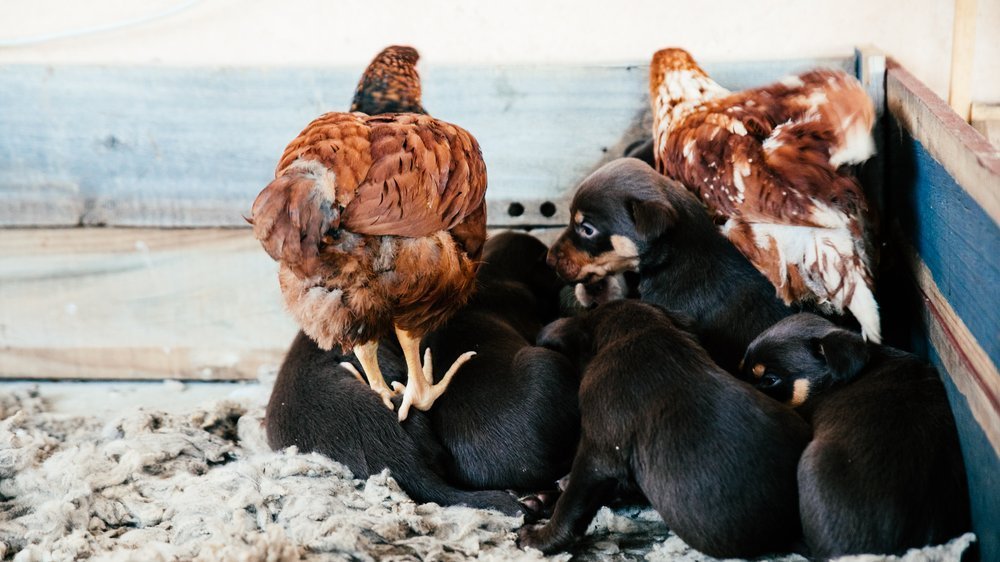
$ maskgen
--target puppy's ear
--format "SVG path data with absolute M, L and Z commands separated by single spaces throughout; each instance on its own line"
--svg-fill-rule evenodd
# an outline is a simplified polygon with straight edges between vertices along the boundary
M 866 343 L 861 336 L 846 330 L 839 329 L 830 332 L 825 337 L 812 339 L 813 352 L 815 356 L 826 363 L 835 381 L 845 382 L 853 379 L 869 361 L 869 351 Z
M 645 241 L 653 240 L 661 235 L 677 221 L 677 211 L 669 202 L 661 200 L 635 200 L 630 203 L 629 210 L 638 235 Z

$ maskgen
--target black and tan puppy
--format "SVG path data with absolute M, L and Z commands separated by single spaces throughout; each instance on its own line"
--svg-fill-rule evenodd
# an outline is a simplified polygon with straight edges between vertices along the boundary
M 576 397 L 578 378 L 570 362 L 556 352 L 532 346 L 537 331 L 556 314 L 560 282 L 544 264 L 545 246 L 529 235 L 509 233 L 489 239 L 477 280 L 480 286 L 474 299 L 442 329 L 425 340 L 440 365 L 449 365 L 454 355 L 474 348 L 479 354 L 469 362 L 430 412 L 413 412 L 403 425 L 352 371 L 360 366 L 354 357 L 336 350 L 324 352 L 302 333 L 295 340 L 278 375 L 267 410 L 266 423 L 269 442 L 275 449 L 297 444 L 300 450 L 320 452 L 348 466 L 356 477 L 364 478 L 388 467 L 401 486 L 415 501 L 492 508 L 511 514 L 523 508 L 511 495 L 498 491 L 467 491 L 508 489 L 531 490 L 552 488 L 554 481 L 569 470 L 579 425 Z M 397 344 L 387 340 L 379 348 L 379 362 L 388 382 L 405 380 L 406 367 Z M 341 363 L 350 360 L 355 369 L 345 369 Z
M 622 271 L 638 271 L 640 299 L 665 307 L 690 319 L 691 328 L 713 360 L 728 371 L 735 373 L 748 344 L 763 330 L 793 312 L 777 298 L 773 285 L 719 232 L 701 204 L 686 189 L 634 158 L 623 158 L 605 164 L 581 183 L 571 204 L 572 223 L 551 248 L 548 260 L 568 282 L 593 283 Z
M 599 507 L 612 498 L 617 489 L 637 486 L 676 534 L 694 548 L 715 557 L 751 557 L 788 548 L 800 536 L 795 474 L 799 456 L 809 439 L 809 428 L 797 414 L 718 368 L 690 335 L 678 328 L 664 309 L 636 301 L 624 300 L 610 303 L 576 317 L 557 321 L 544 330 L 538 341 L 579 359 L 582 372 L 580 390 L 581 436 L 568 484 L 547 526 L 522 528 L 520 543 L 550 553 L 564 548 L 585 531 Z
M 824 559 L 850 554 L 873 553 L 901 553 L 907 549 L 945 542 L 969 529 L 968 500 L 964 470 L 955 425 L 944 388 L 935 370 L 914 356 L 892 348 L 865 342 L 860 335 L 841 328 L 813 314 L 798 314 L 783 320 L 760 335 L 749 347 L 743 366 L 747 374 L 755 379 L 759 389 L 798 408 L 813 425 L 814 437 L 802 456 L 798 470 L 801 517 L 805 540 L 815 557 Z

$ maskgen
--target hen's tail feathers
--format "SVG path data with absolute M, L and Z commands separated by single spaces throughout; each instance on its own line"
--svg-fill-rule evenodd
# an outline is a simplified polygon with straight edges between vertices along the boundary
M 250 221 L 253 226 L 254 234 L 271 257 L 286 266 L 300 278 L 304 279 L 313 275 L 320 264 L 319 256 L 323 237 L 340 226 L 340 212 L 335 203 L 335 180 L 332 173 L 314 161 L 294 164 L 285 170 L 260 193 L 253 204 Z
M 812 98 L 819 100 L 817 107 L 823 121 L 832 128 L 834 142 L 830 149 L 829 163 L 836 168 L 842 165 L 860 164 L 875 154 L 874 140 L 871 133 L 875 117 L 874 106 L 863 86 L 855 77 L 841 71 L 818 70 L 802 75 L 802 79 L 808 85 L 816 84 L 818 91 Z
M 372 116 L 387 113 L 426 113 L 421 103 L 421 82 L 415 66 L 419 58 L 419 53 L 413 47 L 392 45 L 386 48 L 377 55 L 365 70 L 357 86 L 350 111 L 358 111 Z
M 862 246 L 856 243 L 856 235 L 849 227 L 827 228 L 764 223 L 745 223 L 732 218 L 723 230 L 726 235 L 775 286 L 778 294 L 786 303 L 799 302 L 814 302 L 821 307 L 841 313 L 849 309 L 861 326 L 863 337 L 878 344 L 881 340 L 879 311 L 874 296 L 870 261 Z

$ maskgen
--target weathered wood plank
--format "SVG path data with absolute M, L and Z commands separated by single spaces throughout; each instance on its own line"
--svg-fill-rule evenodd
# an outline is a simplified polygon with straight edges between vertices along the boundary
M 1000 227 L 977 203 L 970 192 L 947 172 L 948 164 L 935 159 L 926 146 L 914 139 L 906 129 L 894 126 L 889 135 L 887 215 L 900 225 L 909 243 L 915 247 L 942 293 L 985 350 L 994 363 L 1000 363 L 1000 307 L 996 306 L 1000 275 Z
M 962 119 L 968 122 L 970 115 L 973 67 L 974 58 L 977 11 L 977 0 L 955 0 L 952 40 L 951 64 L 949 86 L 949 105 Z
M 346 109 L 361 68 L 213 69 L 18 65 L 0 67 L 0 192 L 0 226 L 241 226 L 255 194 L 273 177 L 273 166 L 286 143 L 320 112 Z M 646 65 L 457 67 L 422 66 L 426 107 L 439 117 L 463 125 L 479 138 L 489 170 L 489 220 L 492 225 L 565 224 L 567 195 L 583 177 L 606 160 L 618 156 L 628 144 L 650 129 Z M 722 83 L 735 89 L 758 85 L 818 65 L 854 70 L 854 58 L 841 58 L 710 64 L 706 68 Z M 522 202 L 523 214 L 513 217 L 507 212 L 511 202 Z M 542 203 L 553 202 L 557 211 L 550 216 L 541 212 Z
M 896 62 L 889 59 L 886 83 L 887 107 L 894 117 L 935 159 L 996 223 L 1000 224 L 1000 153 L 980 134 L 960 117 L 940 98 Z
M 73 228 L 61 229 L 0 230 L 0 375 L 25 377 L 136 378 L 253 378 L 262 364 L 276 365 L 297 328 L 285 313 L 276 282 L 276 267 L 247 229 L 170 230 Z
M 882 258 L 888 262 L 882 269 L 880 298 L 891 337 L 907 332 L 913 348 L 935 363 L 943 376 L 958 427 L 969 480 L 973 523 L 982 560 L 1000 560 L 1000 502 L 997 476 L 1000 463 L 1000 338 L 1000 310 L 997 306 L 997 291 L 1000 286 L 1000 160 L 985 140 L 921 83 L 890 61 L 887 79 L 887 103 L 891 118 L 886 141 L 886 216 L 891 219 L 892 240 Z
M 939 289 L 930 270 L 913 248 L 904 242 L 903 247 L 916 285 L 925 303 L 921 311 L 929 340 L 947 373 L 966 400 L 975 420 L 982 429 L 997 455 L 1000 455 L 1000 374 L 996 366 Z
M 884 152 L 885 148 L 884 135 L 885 89 L 886 57 L 883 51 L 872 45 L 863 45 L 856 48 L 856 74 L 866 90 L 875 108 L 876 118 L 872 133 L 877 155 L 864 163 L 860 175 L 865 192 L 871 207 L 879 215 L 880 223 L 885 221 L 881 214 L 884 209 Z
M 169 378 L 205 380 L 256 379 L 260 368 L 277 367 L 297 328 L 284 309 L 276 278 L 277 268 L 247 229 L 68 228 L 64 229 L 0 229 L 0 377 L 40 378 L 151 379 Z M 533 233 L 548 244 L 560 229 L 535 229 Z

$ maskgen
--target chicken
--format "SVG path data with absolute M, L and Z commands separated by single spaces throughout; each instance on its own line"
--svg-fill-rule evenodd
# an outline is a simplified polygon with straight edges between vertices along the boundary
M 372 388 L 392 410 L 391 396 L 403 392 L 398 419 L 406 419 L 411 406 L 426 411 L 445 390 L 458 368 L 475 354 L 471 351 L 460 356 L 435 386 L 429 350 L 421 362 L 420 343 L 423 336 L 438 327 L 466 303 L 472 294 L 486 233 L 486 168 L 476 139 L 460 127 L 414 112 L 370 116 L 362 113 L 328 113 L 315 119 L 288 145 L 277 166 L 274 180 L 256 197 L 249 221 L 267 253 L 279 263 L 279 283 L 287 307 L 305 332 L 323 349 L 353 349 Z M 419 108 L 419 81 L 414 70 L 398 80 L 377 69 L 411 70 L 417 54 L 413 49 L 390 47 L 373 61 L 359 87 L 354 106 L 373 112 L 389 106 Z M 407 362 L 407 385 L 387 387 L 376 360 L 379 339 L 395 333 Z
M 875 152 L 871 132 L 874 119 L 873 105 L 857 80 L 841 71 L 815 70 L 760 88 L 731 93 L 709 78 L 685 50 L 664 48 L 654 55 L 650 69 L 650 96 L 653 112 L 654 155 L 658 171 L 680 182 L 697 195 L 719 222 L 724 222 L 723 232 L 772 283 L 785 303 L 810 302 L 829 312 L 850 311 L 858 321 L 867 340 L 880 342 L 880 318 L 873 290 L 871 234 L 866 224 L 867 205 L 862 189 L 845 165 L 862 162 Z

